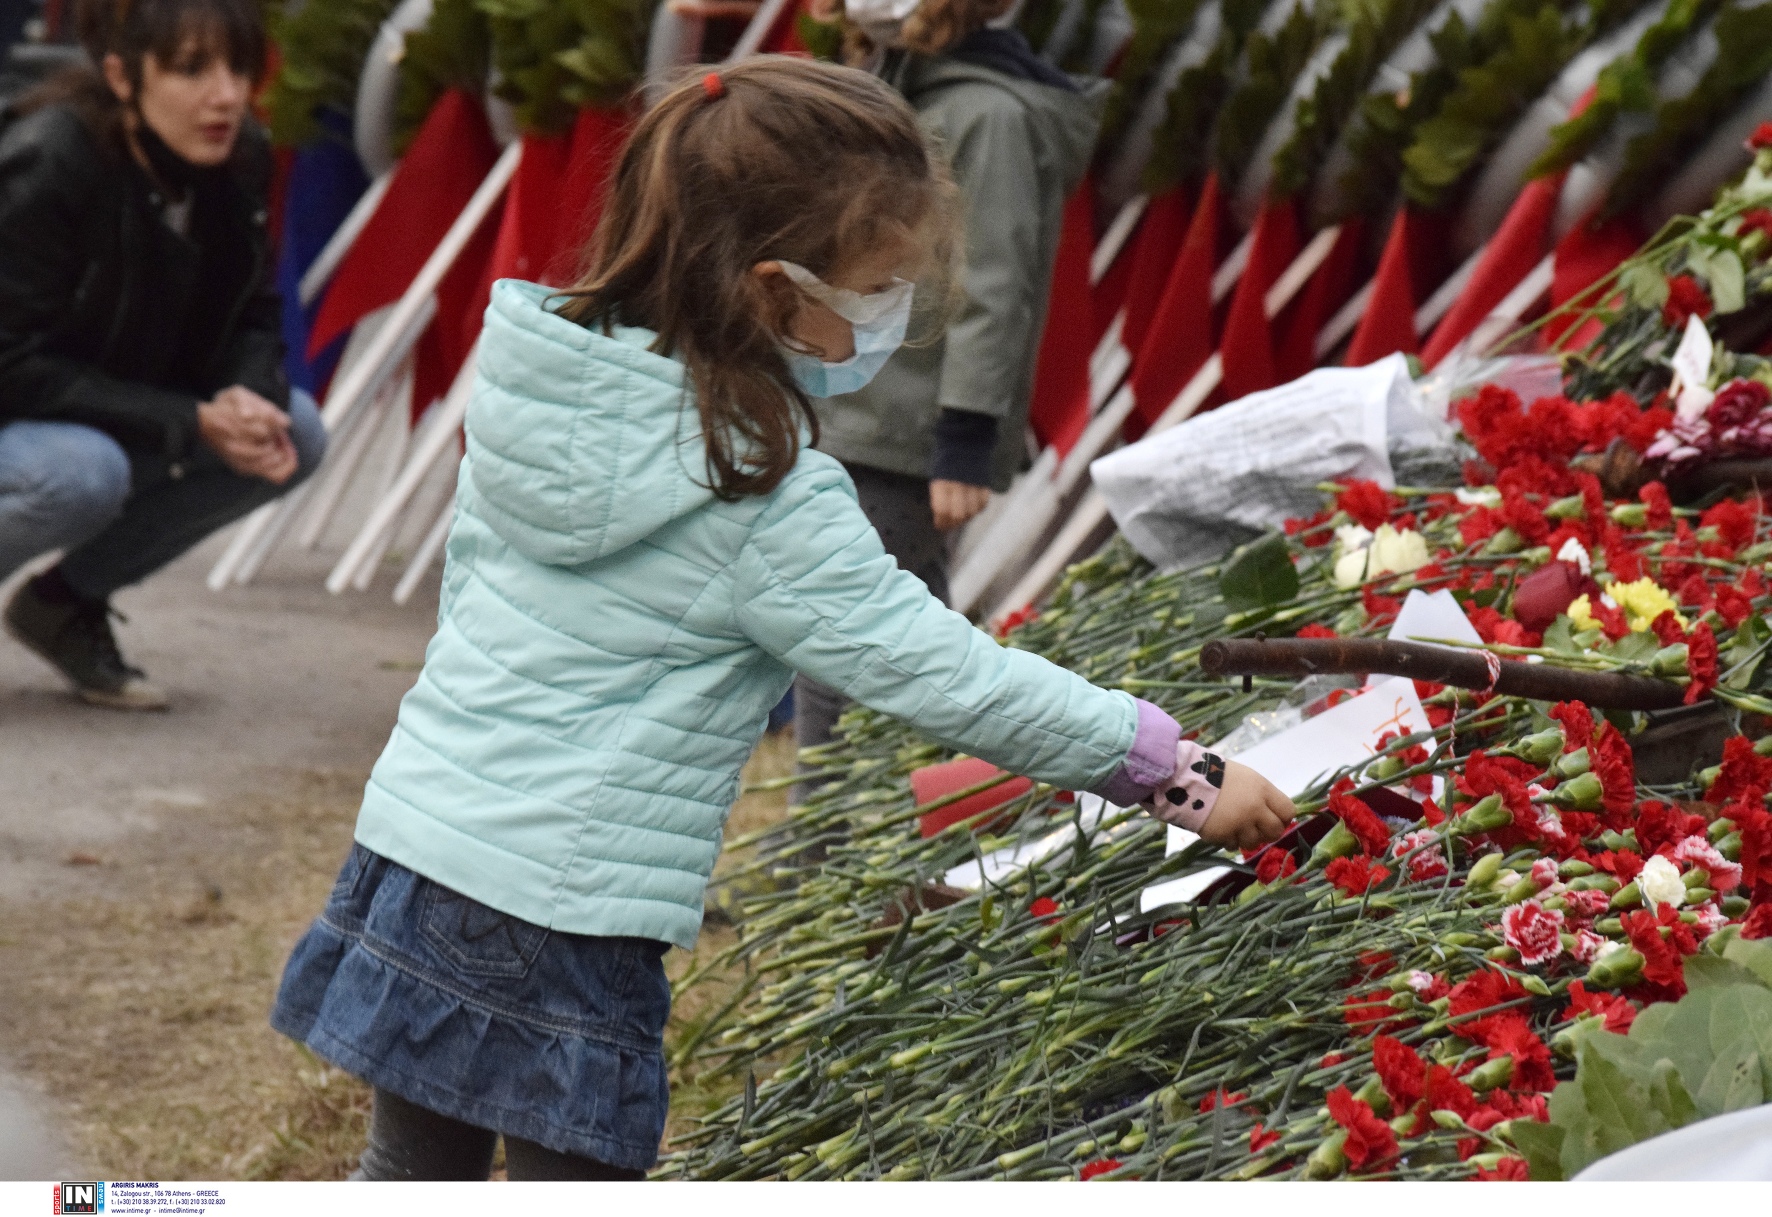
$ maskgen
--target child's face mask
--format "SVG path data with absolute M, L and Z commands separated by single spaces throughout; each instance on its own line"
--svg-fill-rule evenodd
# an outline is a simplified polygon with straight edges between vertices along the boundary
M 921 0 L 845 0 L 844 12 L 849 21 L 862 29 L 876 45 L 884 47 L 894 44 L 903 23 L 917 8 Z
M 866 386 L 904 341 L 911 312 L 914 284 L 898 278 L 890 289 L 864 296 L 850 290 L 831 287 L 800 265 L 781 261 L 782 270 L 801 290 L 850 323 L 853 333 L 854 353 L 844 361 L 831 363 L 784 345 L 782 349 L 795 383 L 811 397 L 826 398 L 854 392 Z

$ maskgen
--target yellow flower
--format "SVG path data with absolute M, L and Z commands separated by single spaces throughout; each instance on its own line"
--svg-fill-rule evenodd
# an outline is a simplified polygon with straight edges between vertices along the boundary
M 1606 592 L 1626 614 L 1629 627 L 1632 631 L 1648 631 L 1662 612 L 1673 611 L 1682 631 L 1688 627 L 1688 622 L 1679 614 L 1677 600 L 1648 577 L 1643 577 L 1631 583 L 1610 582 L 1605 587 Z
M 1598 624 L 1593 616 L 1590 600 L 1588 594 L 1583 594 L 1574 600 L 1565 611 L 1572 622 L 1577 632 L 1593 628 Z

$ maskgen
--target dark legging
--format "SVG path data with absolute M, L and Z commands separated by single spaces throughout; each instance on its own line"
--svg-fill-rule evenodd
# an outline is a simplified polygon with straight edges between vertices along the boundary
M 369 1143 L 360 1160 L 356 1178 L 373 1181 L 483 1181 L 488 1178 L 499 1134 L 443 1116 L 379 1088 L 375 1089 Z M 645 1178 L 642 1171 L 615 1167 L 591 1158 L 554 1151 L 527 1140 L 505 1136 L 507 1175 L 512 1181 L 637 1181 Z

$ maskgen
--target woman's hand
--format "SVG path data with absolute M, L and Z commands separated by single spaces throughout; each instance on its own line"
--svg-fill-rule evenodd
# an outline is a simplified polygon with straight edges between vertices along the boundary
M 930 482 L 930 500 L 936 528 L 940 531 L 946 531 L 964 524 L 980 513 L 989 504 L 990 492 L 988 488 L 955 481 L 937 479 Z
M 1263 776 L 1248 766 L 1227 760 L 1222 786 L 1212 810 L 1200 830 L 1200 836 L 1211 843 L 1246 850 L 1256 848 L 1278 838 L 1296 816 L 1296 809 L 1292 801 Z
M 198 428 L 203 441 L 220 456 L 229 469 L 240 476 L 260 478 L 279 486 L 295 473 L 299 460 L 288 434 L 289 416 L 267 399 L 237 384 L 219 392 L 212 401 L 198 405 Z

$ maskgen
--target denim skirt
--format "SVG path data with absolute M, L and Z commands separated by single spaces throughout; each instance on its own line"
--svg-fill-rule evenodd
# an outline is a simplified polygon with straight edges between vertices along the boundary
M 662 958 L 669 945 L 652 939 L 586 936 L 554 931 L 502 914 L 356 844 L 345 863 L 324 911 L 300 940 L 286 966 L 271 1020 L 273 1027 L 378 1088 L 465 1123 L 627 1169 L 646 1170 L 655 1165 L 669 1105 L 662 1037 L 671 1001 Z

